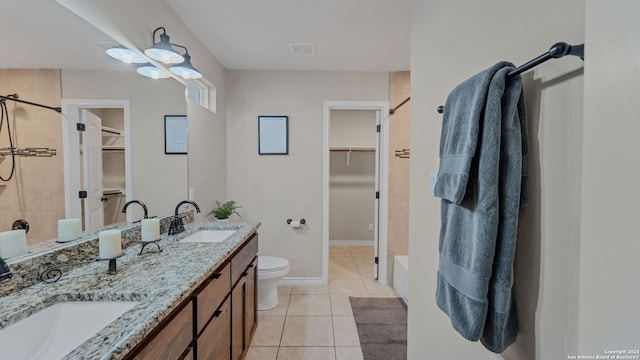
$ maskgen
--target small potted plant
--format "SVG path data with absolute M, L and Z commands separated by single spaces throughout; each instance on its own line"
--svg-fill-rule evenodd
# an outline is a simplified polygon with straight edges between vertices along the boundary
M 240 214 L 235 210 L 241 207 L 234 201 L 228 201 L 224 203 L 220 203 L 220 202 L 216 200 L 216 207 L 210 211 L 209 215 L 214 217 L 220 221 L 224 221 L 228 220 L 231 215 L 234 214 L 238 215 L 240 218 Z

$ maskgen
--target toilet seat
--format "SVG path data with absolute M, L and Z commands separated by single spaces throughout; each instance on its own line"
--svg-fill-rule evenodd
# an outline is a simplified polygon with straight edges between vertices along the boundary
M 283 270 L 288 269 L 289 265 L 288 260 L 283 258 L 271 256 L 258 256 L 258 273 L 264 273 L 279 272 Z

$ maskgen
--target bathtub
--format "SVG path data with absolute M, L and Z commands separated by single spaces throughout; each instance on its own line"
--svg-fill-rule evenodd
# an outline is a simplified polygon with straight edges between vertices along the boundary
M 408 303 L 408 255 L 398 255 L 394 256 L 393 271 L 393 285 L 397 292 L 401 295 L 407 305 Z

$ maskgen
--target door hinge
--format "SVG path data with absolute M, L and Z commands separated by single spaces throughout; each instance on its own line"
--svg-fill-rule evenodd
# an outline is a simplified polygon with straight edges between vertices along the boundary
M 79 197 L 80 199 L 84 199 L 88 197 L 87 191 L 79 191 Z
M 376 126 L 376 132 L 379 133 L 381 132 L 381 125 L 379 124 L 377 125 Z
M 375 196 L 376 199 L 379 199 L 380 197 L 380 192 L 378 191 L 376 191 Z
M 86 127 L 84 123 L 77 123 L 77 131 L 81 131 L 82 132 L 86 130 Z
M 374 263 L 377 265 L 379 262 L 379 257 L 375 256 L 377 257 L 374 257 Z

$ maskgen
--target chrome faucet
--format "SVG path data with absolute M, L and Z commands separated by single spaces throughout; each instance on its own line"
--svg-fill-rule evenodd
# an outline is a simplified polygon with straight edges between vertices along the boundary
M 183 200 L 176 205 L 175 211 L 175 215 L 173 220 L 171 221 L 169 230 L 167 235 L 175 235 L 180 233 L 184 231 L 184 225 L 182 220 L 179 216 L 178 212 L 181 205 L 186 204 L 190 204 L 194 206 L 196 210 L 199 214 L 201 212 L 199 207 L 194 201 L 188 200 Z
M 148 218 L 148 214 L 146 205 L 142 202 L 137 200 L 131 200 L 125 204 L 121 212 L 126 214 L 126 210 L 129 205 L 133 203 L 136 203 L 143 207 L 144 214 L 144 219 L 146 219 Z
M 13 277 L 13 275 L 7 263 L 0 257 L 0 282 L 3 282 L 9 280 Z

